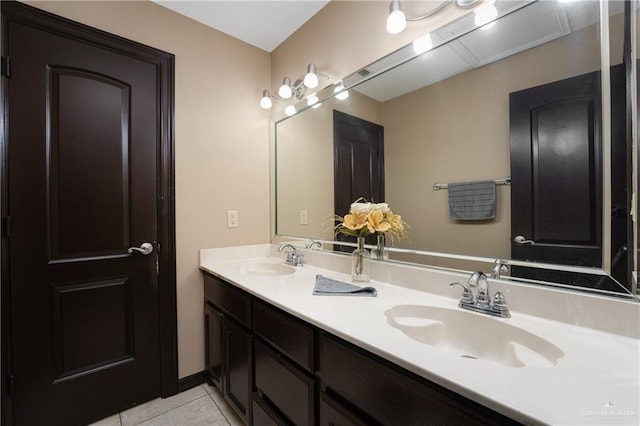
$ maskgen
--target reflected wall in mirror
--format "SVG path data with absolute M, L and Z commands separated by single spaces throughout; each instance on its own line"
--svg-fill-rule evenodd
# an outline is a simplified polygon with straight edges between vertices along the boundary
M 531 165 L 546 171 L 545 179 L 557 180 L 555 189 L 547 198 L 545 219 L 534 219 L 527 239 L 539 238 L 536 249 L 550 243 L 549 236 L 562 229 L 583 221 L 576 234 L 558 237 L 565 246 L 594 246 L 597 254 L 589 259 L 555 252 L 537 259 L 526 253 L 519 259 L 608 269 L 614 260 L 615 278 L 630 289 L 627 264 L 627 174 L 625 134 L 614 127 L 611 138 L 612 154 L 617 148 L 623 157 L 620 163 L 602 163 L 611 155 L 603 148 L 600 90 L 600 9 L 597 1 L 575 2 L 538 1 L 500 18 L 494 24 L 469 32 L 463 19 L 433 33 L 432 39 L 446 39 L 448 33 L 463 35 L 350 89 L 348 99 L 332 98 L 276 124 L 276 171 L 277 235 L 333 240 L 332 214 L 345 215 L 347 211 L 334 211 L 334 110 L 384 127 L 384 201 L 410 225 L 409 240 L 400 243 L 401 248 L 501 259 L 514 259 L 513 227 L 524 206 L 512 203 L 512 190 L 522 191 L 520 183 L 495 187 L 496 206 L 494 219 L 470 221 L 450 220 L 447 190 L 434 191 L 432 184 L 500 179 L 511 176 L 514 162 L 512 94 L 534 88 L 545 88 L 546 92 L 559 93 L 558 85 L 591 75 L 596 97 L 572 117 L 588 129 L 583 137 L 569 137 L 557 115 L 570 115 L 560 109 L 550 113 L 555 121 L 543 130 L 557 139 L 543 154 L 544 138 L 535 141 L 535 160 L 528 160 Z M 614 66 L 622 63 L 624 27 L 622 2 L 610 2 L 610 64 Z M 395 259 L 469 270 L 459 260 L 427 258 L 408 254 L 391 254 Z M 613 68 L 612 77 L 622 79 L 622 93 L 612 88 L 613 114 L 624 115 L 624 74 Z M 613 292 L 621 289 L 613 280 L 595 279 L 596 285 Z M 526 196 L 537 201 L 544 198 L 545 187 L 536 187 Z M 582 167 L 563 182 L 564 171 L 581 162 Z M 530 216 L 542 207 L 534 202 L 525 208 Z M 544 275 L 537 279 L 560 280 L 560 274 Z M 569 203 L 562 198 L 563 190 L 569 200 L 576 190 L 579 194 Z M 376 68 L 375 64 L 360 71 L 360 75 Z M 556 221 L 544 230 L 544 220 Z M 574 151 L 579 144 L 590 152 Z M 563 204 L 574 211 L 557 210 Z M 622 111 L 614 105 L 622 101 Z M 522 181 L 522 173 L 513 173 Z M 538 173 L 527 178 L 537 180 Z M 583 205 L 575 208 L 576 199 Z M 571 145 L 572 138 L 580 141 Z

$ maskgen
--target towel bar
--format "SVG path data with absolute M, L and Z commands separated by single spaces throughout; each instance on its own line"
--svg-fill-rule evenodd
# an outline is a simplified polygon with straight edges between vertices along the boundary
M 495 184 L 498 185 L 510 185 L 511 183 L 511 177 L 507 177 L 503 179 L 499 179 L 495 180 Z M 448 188 L 448 184 L 443 184 L 437 182 L 433 184 L 433 190 L 447 189 Z

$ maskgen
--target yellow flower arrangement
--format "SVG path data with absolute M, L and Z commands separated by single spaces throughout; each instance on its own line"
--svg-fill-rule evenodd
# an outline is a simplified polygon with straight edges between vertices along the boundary
M 361 198 L 351 204 L 349 213 L 343 217 L 336 216 L 337 225 L 335 227 L 335 232 L 358 237 L 364 237 L 370 234 L 382 234 L 389 237 L 393 241 L 397 241 L 406 237 L 406 223 L 402 220 L 401 216 L 392 212 L 387 203 L 370 203 Z

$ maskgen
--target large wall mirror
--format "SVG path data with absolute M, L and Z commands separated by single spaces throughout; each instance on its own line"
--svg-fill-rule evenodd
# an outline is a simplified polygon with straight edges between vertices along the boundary
M 312 106 L 298 105 L 299 113 L 276 121 L 276 232 L 279 236 L 298 237 L 325 241 L 325 248 L 333 249 L 332 215 L 349 213 L 339 206 L 339 197 L 372 197 L 385 202 L 409 224 L 409 238 L 394 245 L 389 259 L 449 268 L 490 272 L 492 259 L 504 260 L 510 269 L 501 275 L 529 281 L 552 283 L 615 295 L 634 294 L 634 230 L 630 215 L 633 168 L 627 117 L 628 76 L 625 39 L 625 29 L 638 18 L 626 19 L 624 1 L 497 1 L 498 18 L 486 26 L 476 27 L 472 13 L 344 79 L 348 92 L 336 97 L 331 87 L 318 94 L 321 101 Z M 452 220 L 448 185 L 453 183 L 495 181 L 495 212 L 490 219 Z

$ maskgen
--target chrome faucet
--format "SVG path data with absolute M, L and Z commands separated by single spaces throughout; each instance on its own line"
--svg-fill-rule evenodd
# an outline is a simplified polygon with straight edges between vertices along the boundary
M 450 286 L 460 285 L 463 289 L 463 294 L 458 306 L 461 308 L 504 318 L 509 318 L 511 316 L 506 304 L 506 300 L 504 296 L 501 292 L 496 292 L 492 301 L 490 295 L 487 278 L 483 272 L 477 271 L 472 274 L 468 281 L 467 286 L 458 282 L 451 283 Z M 477 293 L 475 300 L 471 288 L 477 287 Z
M 509 270 L 507 265 L 504 260 L 500 259 L 496 259 L 494 263 L 494 265 L 492 269 L 491 278 L 493 278 L 500 279 L 502 273 L 507 273 Z
M 310 240 L 305 246 L 305 248 L 310 249 L 317 245 L 317 246 L 320 250 L 322 247 L 322 243 L 318 241 Z
M 278 247 L 278 252 L 282 252 L 285 248 L 289 248 L 293 251 L 286 252 L 287 256 L 285 262 L 287 264 L 298 267 L 303 266 L 303 255 L 297 253 L 296 247 L 289 243 L 284 243 L 286 244 L 281 244 L 279 248 Z

